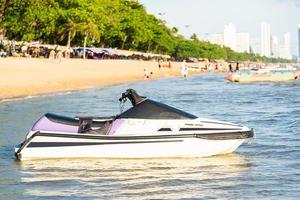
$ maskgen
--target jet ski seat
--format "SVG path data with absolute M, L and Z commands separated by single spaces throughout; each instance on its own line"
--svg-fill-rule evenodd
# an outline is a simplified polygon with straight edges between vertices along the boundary
M 115 117 L 102 117 L 84 116 L 78 116 L 74 118 L 79 120 L 79 124 L 78 133 L 100 134 L 101 134 L 105 135 L 109 130 L 113 120 L 114 120 Z
M 102 127 L 94 129 L 92 128 L 86 127 L 88 128 L 81 133 L 91 134 L 102 135 L 106 135 L 108 134 L 110 129 L 111 129 L 112 123 L 112 121 L 106 121 L 103 125 Z
M 52 122 L 66 125 L 77 126 L 79 125 L 79 121 L 73 118 L 64 116 L 51 113 L 46 113 L 45 116 L 48 120 L 52 121 Z
M 55 123 L 72 126 L 74 126 L 78 127 L 78 133 L 86 133 L 92 130 L 97 130 L 97 132 L 102 132 L 106 129 L 108 125 L 111 125 L 112 121 L 116 118 L 114 117 L 103 117 L 83 116 L 77 116 L 74 118 L 64 116 L 51 113 L 46 113 L 45 116 L 47 119 Z

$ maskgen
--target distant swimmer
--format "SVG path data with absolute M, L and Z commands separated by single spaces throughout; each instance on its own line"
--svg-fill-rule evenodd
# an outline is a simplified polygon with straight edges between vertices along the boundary
M 187 68 L 185 60 L 183 60 L 181 68 L 181 73 L 185 80 L 187 80 L 188 70 L 188 66 Z
M 147 80 L 149 78 L 149 74 L 147 70 L 145 68 L 144 71 L 144 80 Z
M 300 71 L 299 71 L 295 73 L 295 80 L 300 80 Z

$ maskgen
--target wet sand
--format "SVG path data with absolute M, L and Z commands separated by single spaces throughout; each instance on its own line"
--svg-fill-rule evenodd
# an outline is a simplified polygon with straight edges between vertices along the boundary
M 173 66 L 171 70 L 168 68 L 162 68 L 159 70 L 157 62 L 153 61 L 112 60 L 92 60 L 74 59 L 62 60 L 60 63 L 58 60 L 54 60 L 31 58 L 4 58 L 0 60 L 0 99 L 15 98 L 49 93 L 74 90 L 83 89 L 94 87 L 126 83 L 127 82 L 139 80 L 144 80 L 144 69 L 153 73 L 150 79 L 154 79 L 178 76 L 180 75 L 180 63 L 172 63 Z

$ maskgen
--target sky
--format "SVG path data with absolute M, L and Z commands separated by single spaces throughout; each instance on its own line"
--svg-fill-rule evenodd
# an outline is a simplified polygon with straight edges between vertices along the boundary
M 291 37 L 292 54 L 297 56 L 298 35 L 297 31 L 300 20 L 300 0 L 139 0 L 146 8 L 149 13 L 152 14 L 165 21 L 169 27 L 177 27 L 180 33 L 189 38 L 195 32 L 200 38 L 204 39 L 207 34 L 222 33 L 225 25 L 231 22 L 236 26 L 237 32 L 246 32 L 250 33 L 250 42 L 253 47 L 259 51 L 260 49 L 260 32 L 261 22 L 268 22 L 271 26 L 271 34 L 278 37 L 280 44 L 283 44 L 283 34 L 290 31 Z

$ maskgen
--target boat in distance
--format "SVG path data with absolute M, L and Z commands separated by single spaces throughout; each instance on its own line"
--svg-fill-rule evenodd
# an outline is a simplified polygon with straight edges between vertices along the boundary
M 276 82 L 291 81 L 299 79 L 300 70 L 295 68 L 296 69 L 282 68 L 266 68 L 262 69 L 257 69 L 243 70 L 230 73 L 227 75 L 226 79 L 232 82 L 246 82 L 244 83 L 254 82 L 271 81 Z
M 191 114 L 139 95 L 133 89 L 129 89 L 124 92 L 119 100 L 122 105 L 128 98 L 133 106 L 120 114 L 112 117 L 98 117 L 80 116 L 72 118 L 49 113 L 41 117 L 33 126 L 23 142 L 15 147 L 15 155 L 18 160 L 41 158 L 144 158 L 167 157 L 205 157 L 220 154 L 225 154 L 233 152 L 244 142 L 254 136 L 254 130 L 247 127 L 226 122 L 197 117 Z

